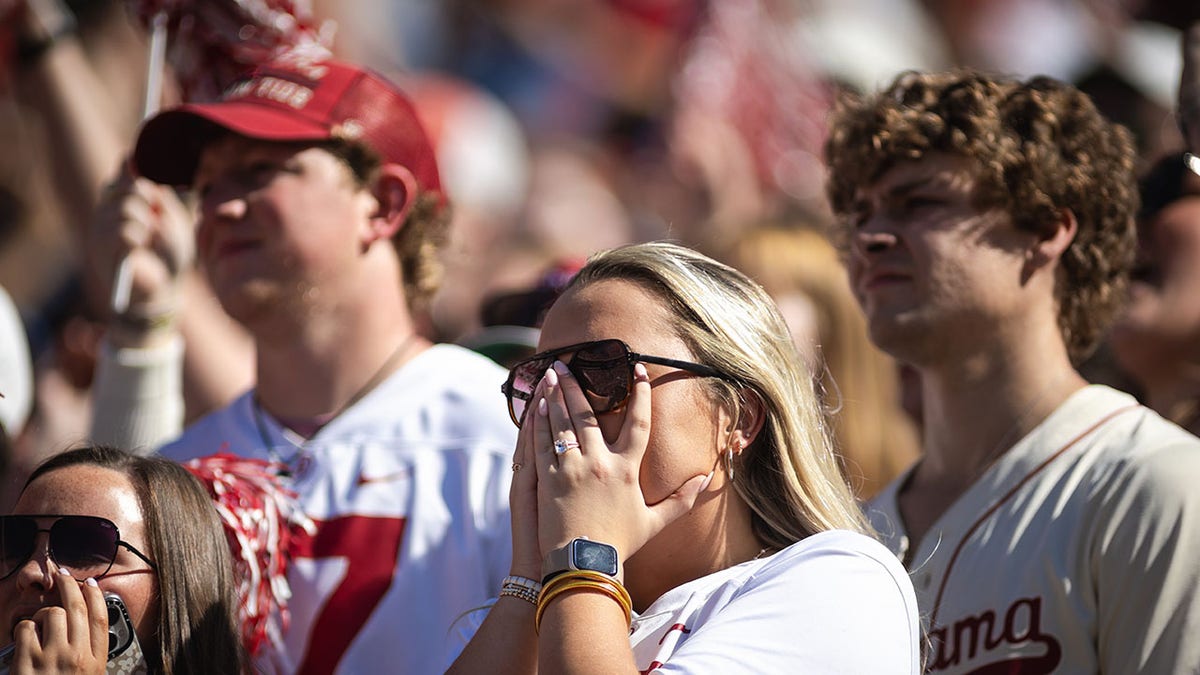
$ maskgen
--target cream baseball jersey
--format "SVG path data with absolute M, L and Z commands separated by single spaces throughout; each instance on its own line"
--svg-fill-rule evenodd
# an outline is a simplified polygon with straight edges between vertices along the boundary
M 247 457 L 270 459 L 264 437 L 293 470 L 290 487 L 297 492 L 301 507 L 316 525 L 315 534 L 300 534 L 289 571 L 291 624 L 283 634 L 283 651 L 270 661 L 255 664 L 268 673 L 437 673 L 449 626 L 456 617 L 494 595 L 510 566 L 511 544 L 508 495 L 516 433 L 498 389 L 506 372 L 482 356 L 451 345 L 437 345 L 418 356 L 302 444 L 257 407 L 249 392 L 227 407 L 200 420 L 160 452 L 179 462 L 223 450 Z
M 1200 664 L 1200 441 L 1123 393 L 1096 384 L 1079 390 L 1001 458 L 941 516 L 912 551 L 895 502 L 907 474 L 891 484 L 867 506 L 868 515 L 888 546 L 908 563 L 930 642 L 926 670 L 938 673 L 1199 673 Z
M 633 621 L 630 638 L 636 666 L 643 674 L 780 673 L 833 673 L 887 675 L 914 675 L 919 672 L 920 638 L 916 601 L 911 584 L 900 562 L 885 548 L 867 536 L 845 531 L 829 531 L 813 535 L 771 556 L 739 564 L 679 586 L 665 593 Z M 482 623 L 487 611 L 485 607 L 455 623 L 455 645 L 447 660 L 448 665 Z

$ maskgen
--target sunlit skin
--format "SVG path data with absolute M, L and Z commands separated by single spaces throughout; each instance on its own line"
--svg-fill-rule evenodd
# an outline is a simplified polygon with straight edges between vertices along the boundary
M 629 592 L 635 610 L 642 611 L 667 590 L 756 556 L 762 546 L 752 534 L 748 507 L 727 483 L 719 464 L 720 449 L 737 442 L 746 447 L 762 427 L 761 406 L 751 403 L 737 422 L 707 394 L 707 379 L 675 368 L 640 363 L 635 366 L 631 394 L 624 407 L 596 416 L 574 377 L 565 367 L 568 352 L 541 379 L 523 421 L 513 461 L 525 468 L 515 472 L 510 498 L 513 523 L 513 574 L 540 579 L 544 556 L 578 536 L 614 545 L 622 562 L 617 578 Z M 529 604 L 522 601 L 498 603 L 460 662 L 471 663 L 500 647 L 520 655 L 507 665 L 508 672 L 566 671 L 584 664 L 604 663 L 611 672 L 634 672 L 628 629 L 618 602 L 596 592 L 567 593 L 547 606 L 539 639 L 533 636 Z M 696 358 L 672 329 L 671 315 L 660 298 L 641 286 L 625 280 L 602 280 L 571 289 L 558 299 L 543 322 L 539 352 L 607 338 L 622 339 L 634 352 L 695 362 Z M 575 438 L 581 446 L 556 457 L 553 440 Z M 590 630 L 585 633 L 576 630 L 585 616 Z
M 1006 318 L 1018 318 L 1026 310 L 1023 294 L 1009 291 L 1024 284 L 1025 252 L 1034 236 L 1016 229 L 1007 213 L 999 209 L 981 209 L 976 203 L 975 163 L 970 158 L 934 152 L 915 162 L 900 162 L 884 173 L 876 182 L 859 190 L 851 218 L 855 228 L 848 267 L 852 288 L 866 314 L 873 341 L 898 358 L 915 364 L 948 361 L 946 350 L 984 351 Z M 955 334 L 953 345 L 930 337 L 935 334 Z
M 644 363 L 649 383 L 649 430 L 638 477 L 643 505 L 656 505 L 712 473 L 711 483 L 689 511 L 656 532 L 636 531 L 637 516 L 621 517 L 614 512 L 605 492 L 579 490 L 576 495 L 594 494 L 597 501 L 592 508 L 552 506 L 563 520 L 555 538 L 565 541 L 540 541 L 542 555 L 580 534 L 616 544 L 625 561 L 625 583 L 639 608 L 643 608 L 668 589 L 754 556 L 761 547 L 750 532 L 748 506 L 726 486 L 726 478 L 719 465 L 719 449 L 728 445 L 730 418 L 708 393 L 707 380 L 684 370 Z M 624 280 L 606 280 L 568 291 L 551 309 L 542 328 L 539 351 L 605 338 L 620 338 L 636 352 L 690 361 L 697 360 L 671 329 L 670 315 L 659 298 L 638 285 Z M 559 393 L 549 392 L 550 411 L 545 418 L 554 430 L 565 429 L 568 421 L 555 416 L 557 402 L 580 392 L 570 375 L 547 377 L 548 383 L 560 382 Z M 595 417 L 605 442 L 618 446 L 630 412 L 628 407 Z M 577 403 L 572 408 L 591 418 L 590 410 Z M 544 537 L 547 531 L 544 522 L 539 530 Z
M 256 352 L 256 393 L 265 410 L 276 416 L 311 419 L 335 412 L 364 384 L 415 329 L 407 304 L 401 262 L 392 239 L 404 224 L 416 194 L 416 181 L 405 167 L 385 163 L 374 172 L 371 185 L 361 185 L 346 162 L 328 150 L 308 144 L 274 143 L 228 135 L 210 142 L 203 150 L 193 185 L 198 211 L 197 255 L 224 310 L 253 334 Z M 419 339 L 405 357 L 410 359 L 429 344 Z
M 322 303 L 322 295 L 336 297 L 336 286 L 361 254 L 367 223 L 379 205 L 369 190 L 356 185 L 351 169 L 332 153 L 318 148 L 260 141 L 229 135 L 208 145 L 202 154 L 193 186 L 198 208 L 197 254 L 220 301 L 235 319 L 252 322 L 256 314 L 278 308 L 290 311 L 307 303 Z
M 977 165 L 971 158 L 932 151 L 917 161 L 899 162 L 858 192 L 851 219 L 855 227 L 848 265 L 852 287 L 865 314 L 873 342 L 899 360 L 911 364 L 921 373 L 925 455 L 898 494 L 898 501 L 909 537 L 916 543 L 947 508 L 1013 440 L 1018 439 L 1084 383 L 1071 366 L 1058 321 L 1055 272 L 1060 258 L 1076 232 L 1075 216 L 1064 210 L 1043 236 L 1018 228 L 1006 210 L 980 203 Z
M 146 542 L 143 517 L 134 488 L 126 476 L 110 469 L 91 465 L 74 465 L 53 470 L 31 483 L 21 495 L 12 513 L 20 515 L 89 515 L 107 518 L 118 527 L 122 539 L 154 560 L 154 553 Z M 17 623 L 34 616 L 40 608 L 61 605 L 61 583 L 77 583 L 57 573 L 57 567 L 48 554 L 48 533 L 39 533 L 33 556 L 17 572 L 0 582 L 0 642 L 11 643 Z M 119 547 L 114 563 L 107 575 L 97 581 L 101 590 L 116 593 L 124 600 L 144 651 L 154 645 L 157 620 L 157 575 L 145 562 L 123 547 Z M 48 527 L 54 519 L 47 519 L 41 526 Z

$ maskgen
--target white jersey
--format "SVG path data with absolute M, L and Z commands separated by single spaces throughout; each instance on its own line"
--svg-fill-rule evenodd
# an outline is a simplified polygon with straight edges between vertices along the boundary
M 845 531 L 827 531 L 809 537 L 772 556 L 739 564 L 674 588 L 660 597 L 643 613 L 634 617 L 630 638 L 636 666 L 641 673 L 669 674 L 758 673 L 918 674 L 921 646 L 917 605 L 910 580 L 898 560 L 879 543 L 864 535 Z M 458 623 L 456 654 L 486 617 L 484 609 Z
M 1094 384 L 1075 393 L 1035 429 L 1008 451 L 936 521 L 915 550 L 911 551 L 897 507 L 897 491 L 907 474 L 891 484 L 867 506 L 868 515 L 890 548 L 909 563 L 931 645 L 926 668 L 937 673 L 1200 673 L 1200 441 L 1123 393 Z
M 267 671 L 291 673 L 437 673 L 448 629 L 456 617 L 494 596 L 510 566 L 511 542 L 508 495 L 516 433 L 499 390 L 506 372 L 484 357 L 453 345 L 437 345 L 421 353 L 304 443 L 260 410 L 249 393 L 191 426 L 160 453 L 179 462 L 224 450 L 244 457 L 271 459 L 263 436 L 294 470 L 290 487 L 297 492 L 301 508 L 316 524 L 315 536 L 301 535 L 297 553 L 289 568 L 291 626 L 284 634 L 285 649 L 280 662 L 255 664 Z

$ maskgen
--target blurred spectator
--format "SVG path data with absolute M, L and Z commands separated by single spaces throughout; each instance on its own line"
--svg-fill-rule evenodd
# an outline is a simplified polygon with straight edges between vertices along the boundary
M 23 322 L 7 291 L 0 287 L 0 494 L 9 489 L 11 454 L 15 439 L 22 434 L 33 407 L 33 377 L 29 345 Z
M 1110 339 L 1112 349 L 1118 363 L 1137 383 L 1147 405 L 1194 433 L 1200 433 L 1200 267 L 1200 177 L 1185 168 L 1181 152 L 1162 157 L 1141 182 L 1142 208 L 1139 217 L 1138 262 L 1133 273 L 1128 306 L 1114 326 Z
M 427 334 L 433 339 L 453 341 L 476 329 L 480 299 L 500 261 L 497 256 L 516 235 L 529 190 L 531 159 L 524 132 L 514 115 L 498 99 L 467 80 L 432 72 L 397 74 L 397 79 L 412 96 L 417 112 L 434 145 L 444 185 L 454 207 L 447 241 L 442 256 L 446 277 L 454 282 L 443 285 L 432 301 Z
M 828 78 L 856 91 L 871 91 L 904 70 L 927 70 L 947 67 L 953 64 L 949 45 L 936 19 L 921 0 L 817 0 L 811 3 L 803 21 L 797 22 L 793 29 L 797 37 L 801 39 Z
M 98 346 L 103 329 L 84 299 L 84 289 L 78 277 L 71 277 L 29 317 L 28 334 L 33 367 L 33 406 L 24 431 L 13 443 L 8 482 L 0 486 L 0 510 L 12 506 L 28 473 L 41 461 L 87 438 L 91 401 L 90 391 Z
M 895 362 L 870 343 L 861 310 L 856 303 L 837 252 L 822 231 L 802 220 L 750 228 L 717 256 L 764 286 L 781 310 L 801 354 L 806 358 L 821 390 L 826 408 L 832 413 L 832 427 L 843 468 L 858 498 L 868 499 L 915 461 L 919 451 L 919 441 L 912 422 L 900 406 L 900 391 Z
M 532 287 L 494 293 L 483 300 L 480 312 L 482 329 L 462 340 L 461 344 L 488 357 L 507 368 L 535 353 L 543 319 L 547 311 L 585 262 L 581 259 L 570 258 L 560 260 L 546 269 Z
M 1178 97 L 1178 120 L 1191 152 L 1200 154 L 1200 19 L 1186 30 L 1181 48 L 1183 60 Z
M 41 171 L 53 178 L 54 193 L 29 190 L 25 210 L 31 224 L 21 242 L 14 243 L 7 266 L 28 287 L 25 296 L 35 303 L 53 303 L 56 291 L 77 273 L 87 314 L 105 319 L 111 313 L 110 290 L 120 260 L 133 257 L 131 307 L 135 313 L 144 309 L 145 261 L 153 264 L 158 256 L 172 257 L 147 223 L 150 215 L 183 211 L 173 193 L 162 191 L 156 205 L 176 208 L 130 209 L 108 182 L 119 169 L 143 108 L 146 79 L 146 43 L 140 29 L 127 12 L 127 3 L 108 0 L 65 2 L 58 0 L 23 0 L 7 25 L 16 40 L 38 45 L 13 64 L 11 99 L 19 103 L 17 120 L 30 128 L 21 138 L 20 151 L 5 157 L 36 178 Z M 183 256 L 170 271 L 188 310 L 175 318 L 190 347 L 184 353 L 183 372 L 184 390 L 189 420 L 230 399 L 249 385 L 253 362 L 246 337 L 219 308 L 201 277 Z M 123 214 L 120 235 L 92 230 L 94 210 L 101 202 Z M 85 408 L 70 414 L 86 413 L 74 425 L 87 429 L 91 416 Z M 104 343 L 114 353 L 129 345 L 110 339 Z M 124 446 L 141 445 L 127 437 L 108 437 Z M 190 240 L 190 223 L 183 219 L 185 238 Z M 168 85 L 166 97 L 178 94 Z M 62 406 L 54 414 L 66 416 Z
M 629 243 L 637 239 L 631 206 L 622 196 L 618 183 L 626 178 L 620 174 L 625 166 L 598 144 L 583 140 L 554 139 L 538 143 L 534 148 L 529 201 L 523 214 L 523 226 L 533 239 L 555 255 L 580 256 Z

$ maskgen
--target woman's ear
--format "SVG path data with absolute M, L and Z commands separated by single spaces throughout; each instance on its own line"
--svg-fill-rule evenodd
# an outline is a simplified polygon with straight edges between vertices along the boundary
M 381 167 L 371 192 L 376 202 L 376 207 L 370 218 L 370 230 L 366 244 L 380 239 L 389 240 L 402 228 L 415 202 L 418 190 L 416 179 L 406 167 L 398 164 L 386 164 Z
M 766 410 L 761 398 L 754 390 L 745 387 L 739 390 L 740 410 L 734 425 L 732 438 L 739 453 L 751 444 L 758 436 L 765 422 Z

